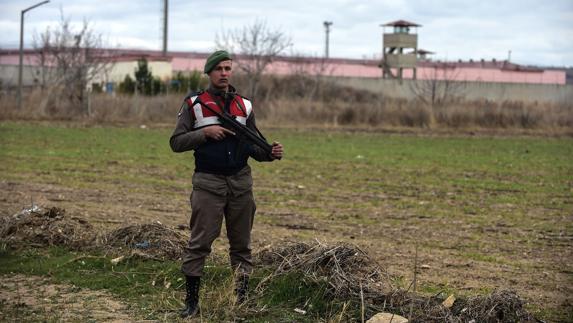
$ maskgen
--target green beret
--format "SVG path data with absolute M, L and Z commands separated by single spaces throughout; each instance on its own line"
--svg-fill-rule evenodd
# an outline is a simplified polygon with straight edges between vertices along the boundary
M 214 67 L 222 61 L 228 60 L 232 60 L 230 55 L 227 51 L 223 50 L 220 50 L 216 51 L 207 58 L 204 68 L 204 73 L 208 74 L 212 71 Z

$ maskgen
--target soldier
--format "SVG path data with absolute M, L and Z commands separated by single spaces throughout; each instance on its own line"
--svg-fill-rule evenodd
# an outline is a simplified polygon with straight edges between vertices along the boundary
M 186 278 L 186 292 L 185 307 L 181 313 L 182 317 L 196 316 L 199 312 L 199 288 L 206 256 L 211 252 L 211 244 L 219 236 L 224 216 L 230 248 L 229 252 L 231 265 L 235 273 L 235 290 L 238 304 L 244 302 L 247 294 L 249 276 L 252 271 L 252 264 L 250 242 L 252 225 L 256 208 L 253 196 L 251 170 L 246 160 L 251 157 L 258 161 L 272 161 L 283 157 L 283 145 L 273 141 L 271 154 L 258 147 L 237 137 L 234 132 L 222 126 L 220 120 L 213 112 L 201 105 L 198 101 L 220 112 L 224 109 L 236 119 L 247 127 L 254 130 L 262 137 L 256 127 L 254 111 L 250 100 L 238 94 L 233 86 L 229 83 L 232 73 L 232 58 L 227 51 L 216 51 L 208 57 L 203 70 L 209 76 L 209 86 L 206 91 L 191 94 L 186 97 L 179 113 L 176 127 L 170 139 L 170 146 L 175 153 L 194 150 L 195 162 L 195 171 L 192 178 L 193 190 L 191 196 L 192 213 L 190 222 L 191 236 L 183 254 L 182 271 Z

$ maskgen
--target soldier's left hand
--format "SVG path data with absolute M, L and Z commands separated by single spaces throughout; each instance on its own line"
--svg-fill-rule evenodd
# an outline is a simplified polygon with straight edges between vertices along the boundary
M 276 141 L 272 143 L 272 147 L 271 156 L 275 159 L 281 159 L 283 156 L 284 150 L 283 145 Z

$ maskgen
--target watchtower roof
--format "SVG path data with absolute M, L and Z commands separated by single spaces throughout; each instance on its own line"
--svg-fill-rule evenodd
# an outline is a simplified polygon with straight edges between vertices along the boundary
M 411 22 L 404 20 L 398 20 L 396 21 L 391 22 L 381 25 L 384 26 L 405 27 L 421 27 L 421 25 Z

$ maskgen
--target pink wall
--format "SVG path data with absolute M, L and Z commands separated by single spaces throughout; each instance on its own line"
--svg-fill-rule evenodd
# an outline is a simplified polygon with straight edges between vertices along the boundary
M 432 67 L 432 62 L 420 62 L 417 71 L 417 79 L 449 79 L 462 81 L 517 83 L 556 84 L 566 84 L 566 74 L 564 70 L 547 70 L 526 68 L 513 64 L 498 62 L 475 63 L 442 63 L 452 68 Z M 280 75 L 285 75 L 303 72 L 309 75 L 346 76 L 355 77 L 378 78 L 382 76 L 382 70 L 378 66 L 377 62 L 372 60 L 342 59 L 329 59 L 327 63 L 321 65 L 322 59 L 306 58 L 283 58 L 273 62 L 268 68 L 267 73 L 272 73 Z M 191 71 L 195 70 L 202 71 L 207 54 L 197 53 L 172 53 L 171 60 L 173 71 Z M 17 51 L 0 51 L 0 65 L 18 65 Z M 37 60 L 29 50 L 24 56 L 24 65 L 37 65 Z M 160 52 L 144 51 L 148 57 L 161 57 Z M 412 78 L 412 70 L 404 70 L 404 78 Z M 137 55 L 140 51 L 130 50 L 123 50 L 131 55 Z
M 417 70 L 417 79 L 437 79 L 441 80 L 446 79 L 460 81 L 494 82 L 507 83 L 526 83 L 549 84 L 566 84 L 566 79 L 565 71 L 551 70 L 527 71 L 515 71 L 491 68 L 463 67 L 458 67 L 446 70 L 442 68 L 435 69 L 431 67 L 419 67 Z M 404 70 L 404 78 L 412 78 L 412 70 Z
M 320 74 L 328 76 L 356 76 L 377 78 L 382 76 L 381 68 L 366 65 L 343 63 L 328 63 L 324 64 L 318 63 L 301 63 L 297 62 L 275 61 L 268 68 L 268 72 L 280 75 L 286 75 L 303 72 L 309 75 L 315 75 Z
M 462 66 L 448 69 L 423 66 L 417 67 L 417 78 L 422 80 L 433 79 L 446 79 L 460 81 L 515 83 L 558 84 L 566 84 L 566 75 L 565 71 L 559 70 L 523 70 L 517 71 L 504 69 L 497 67 L 470 67 Z M 366 64 L 346 62 L 342 62 L 335 64 L 326 64 L 322 70 L 324 75 L 376 78 L 382 77 L 382 70 L 375 64 Z M 271 64 L 268 69 L 268 73 L 283 75 L 291 74 L 296 71 L 304 71 L 310 75 L 314 75 L 321 70 L 320 63 L 303 63 L 280 61 L 276 61 Z M 412 69 L 406 69 L 403 74 L 405 79 L 411 79 L 413 75 Z
M 172 62 L 172 67 L 173 71 L 190 71 L 197 70 L 202 72 L 205 63 L 205 59 L 203 58 L 193 58 L 177 57 L 173 57 Z
M 380 68 L 376 67 L 343 63 L 341 64 L 325 64 L 321 65 L 320 63 L 296 63 L 278 60 L 271 63 L 267 68 L 266 73 L 281 75 L 286 75 L 303 72 L 310 75 L 320 74 L 336 76 L 351 76 L 374 77 L 381 77 L 382 73 Z M 205 58 L 197 58 L 175 57 L 172 60 L 172 66 L 174 71 L 188 71 L 197 70 L 202 71 L 205 62 Z
M 0 54 L 0 65 L 19 65 L 19 56 L 16 52 L 16 54 L 8 54 L 6 55 Z M 26 54 L 24 55 L 23 56 L 23 65 L 30 65 L 34 66 L 39 65 L 37 61 L 38 59 L 33 55 Z

